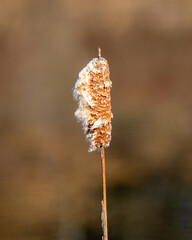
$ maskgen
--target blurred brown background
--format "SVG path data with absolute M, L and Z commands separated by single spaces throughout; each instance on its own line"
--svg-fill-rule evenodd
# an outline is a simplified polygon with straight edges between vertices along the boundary
M 0 240 L 92 240 L 101 239 L 100 213 L 101 189 L 100 152 L 88 153 L 88 146 L 80 124 L 76 122 L 74 115 L 77 105 L 72 96 L 72 88 L 80 71 L 92 58 L 97 56 L 97 46 L 102 47 L 102 56 L 108 59 L 111 69 L 111 79 L 113 83 L 112 102 L 114 117 L 111 147 L 106 150 L 109 235 L 109 240 L 192 240 L 192 81 L 192 0 L 106 0 L 102 1 L 74 0 L 0 0 L 0 158 Z

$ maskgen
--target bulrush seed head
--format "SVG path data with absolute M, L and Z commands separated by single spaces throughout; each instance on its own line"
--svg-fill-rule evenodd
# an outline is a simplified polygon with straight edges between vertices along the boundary
M 73 91 L 74 98 L 78 101 L 79 106 L 75 113 L 76 118 L 82 123 L 84 131 L 86 138 L 90 143 L 89 152 L 93 151 L 103 146 L 108 147 L 110 143 L 111 139 L 111 129 L 112 131 L 111 120 L 113 116 L 111 112 L 111 101 L 110 92 L 112 85 L 109 74 L 109 66 L 107 60 L 99 56 L 100 57 L 92 59 L 84 69 L 79 73 L 79 77 L 74 86 Z

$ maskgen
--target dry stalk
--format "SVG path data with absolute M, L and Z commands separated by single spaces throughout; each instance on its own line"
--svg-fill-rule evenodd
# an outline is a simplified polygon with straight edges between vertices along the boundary
M 89 151 L 93 151 L 100 148 L 101 154 L 101 164 L 103 193 L 102 210 L 101 218 L 102 222 L 103 236 L 102 240 L 108 240 L 107 217 L 106 185 L 105 160 L 104 147 L 108 147 L 110 143 L 111 139 L 111 128 L 112 130 L 111 121 L 113 115 L 111 111 L 111 101 L 110 92 L 112 85 L 109 75 L 109 66 L 107 60 L 101 57 L 101 50 L 99 47 L 98 57 L 91 60 L 85 68 L 79 73 L 79 77 L 74 87 L 73 92 L 74 97 L 78 102 L 79 106 L 75 113 L 78 120 L 82 122 L 83 128 L 87 139 L 90 143 Z
M 102 145 L 101 150 L 101 165 L 102 179 L 103 201 L 101 201 L 102 209 L 101 217 L 103 233 L 103 238 L 101 239 L 105 240 L 108 240 L 108 234 L 107 217 L 107 206 L 106 189 L 106 179 L 105 162 L 105 157 L 104 148 Z

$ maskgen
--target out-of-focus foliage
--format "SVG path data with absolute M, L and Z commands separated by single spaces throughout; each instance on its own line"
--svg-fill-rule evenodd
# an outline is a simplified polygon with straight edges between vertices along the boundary
M 106 150 L 107 168 L 109 236 L 111 240 L 127 239 L 132 240 L 160 240 L 164 239 L 185 240 L 192 239 L 192 193 L 191 189 L 192 171 L 192 67 L 192 2 L 188 0 L 163 0 L 159 1 L 149 0 L 137 1 L 131 0 L 105 1 L 49 0 L 34 1 L 26 0 L 1 0 L 0 5 L 0 175 L 0 240 L 7 240 L 90 240 L 101 238 L 100 216 L 101 205 L 100 153 L 87 153 L 88 145 L 85 141 L 80 124 L 76 123 L 74 112 L 77 106 L 72 97 L 72 88 L 77 78 L 78 73 L 92 58 L 97 56 L 97 46 L 102 47 L 102 55 L 108 59 L 111 68 L 112 92 L 112 104 L 114 116 L 111 147 Z

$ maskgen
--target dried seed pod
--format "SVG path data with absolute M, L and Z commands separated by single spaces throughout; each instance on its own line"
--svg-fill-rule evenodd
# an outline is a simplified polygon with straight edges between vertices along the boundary
M 78 101 L 79 106 L 75 113 L 78 120 L 82 122 L 83 128 L 87 139 L 90 143 L 89 152 L 93 151 L 102 146 L 107 147 L 109 146 L 111 139 L 111 128 L 112 130 L 111 121 L 113 115 L 111 112 L 111 101 L 110 92 L 112 85 L 109 74 L 109 66 L 107 60 L 99 56 L 100 57 L 92 59 L 84 69 L 79 73 L 79 77 L 74 86 L 73 91 L 74 98 Z

